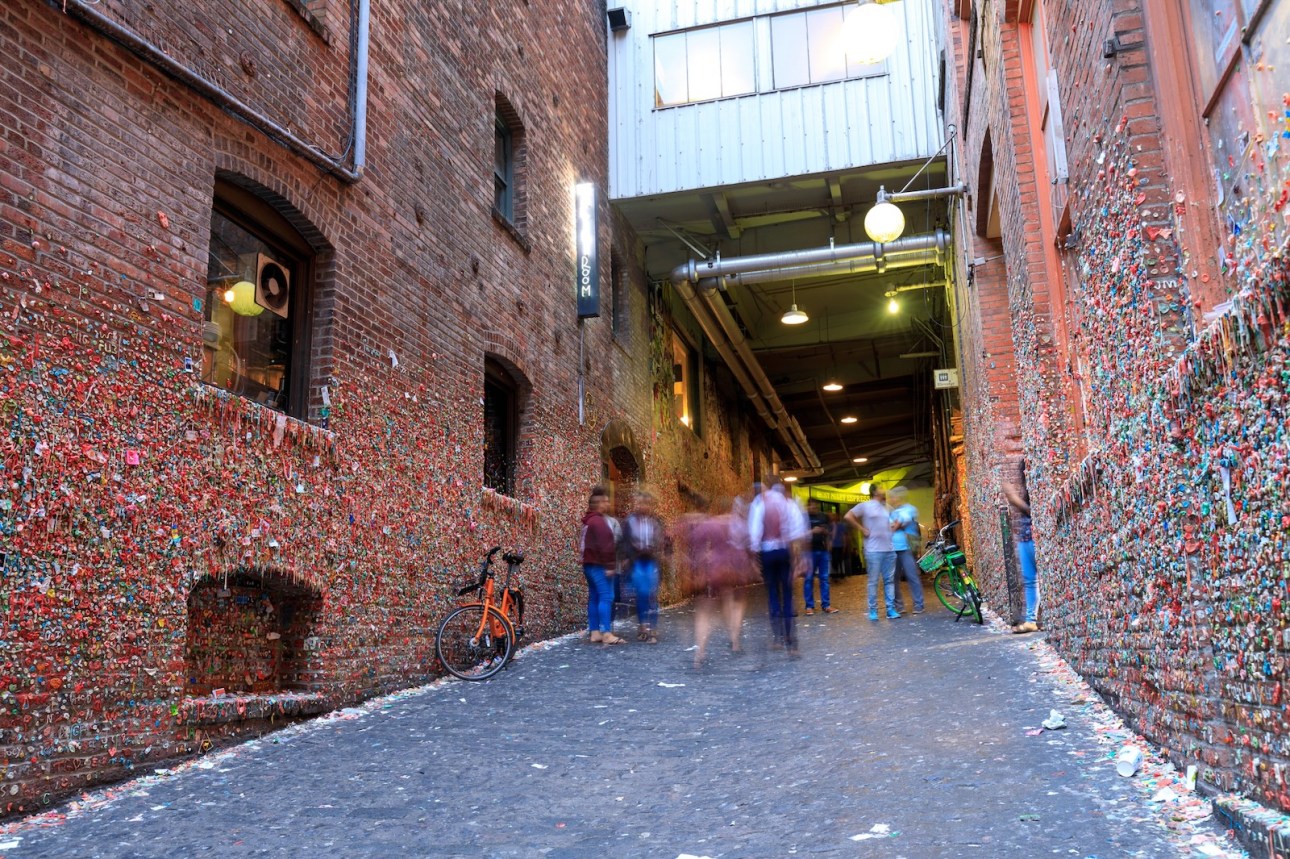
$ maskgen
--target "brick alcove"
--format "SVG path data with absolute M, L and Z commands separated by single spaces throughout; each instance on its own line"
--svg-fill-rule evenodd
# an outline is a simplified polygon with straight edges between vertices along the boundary
M 309 645 L 322 601 L 321 594 L 287 574 L 257 569 L 242 569 L 225 577 L 200 579 L 189 593 L 185 672 L 186 694 L 193 698 L 229 695 L 272 695 L 285 692 L 308 692 L 316 690 L 315 676 L 309 665 L 311 651 Z

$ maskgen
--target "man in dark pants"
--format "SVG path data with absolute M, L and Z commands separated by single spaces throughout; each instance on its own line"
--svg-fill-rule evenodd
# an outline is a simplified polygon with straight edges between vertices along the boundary
M 760 556 L 763 579 L 766 585 L 773 639 L 776 644 L 787 648 L 790 657 L 797 658 L 798 650 L 794 627 L 792 583 L 801 543 L 809 534 L 804 516 L 795 502 L 789 498 L 778 475 L 769 475 L 764 482 L 764 489 L 750 504 L 748 520 L 750 548 Z

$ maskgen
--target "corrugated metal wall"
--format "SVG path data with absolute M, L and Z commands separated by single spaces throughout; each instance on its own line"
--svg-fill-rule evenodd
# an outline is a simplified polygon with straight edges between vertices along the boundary
M 610 124 L 610 188 L 612 198 L 634 197 L 800 175 L 928 157 L 942 145 L 943 134 L 936 107 L 939 61 L 933 0 L 905 0 L 887 5 L 903 20 L 901 38 L 884 75 L 658 109 L 654 108 L 653 34 L 831 4 L 786 0 L 621 0 L 632 14 L 632 27 L 624 33 L 612 33 L 609 44 Z M 770 19 L 755 18 L 759 88 L 769 89 Z

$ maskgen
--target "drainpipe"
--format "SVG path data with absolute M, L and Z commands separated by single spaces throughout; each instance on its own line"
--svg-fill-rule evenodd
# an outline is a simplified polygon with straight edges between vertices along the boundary
M 355 91 L 355 126 L 353 130 L 355 149 L 355 168 L 350 170 L 340 160 L 323 154 L 315 145 L 304 140 L 214 83 L 189 69 L 140 36 L 93 8 L 83 0 L 48 0 L 50 6 L 62 9 L 106 38 L 178 82 L 190 88 L 235 118 L 260 131 L 292 152 L 346 183 L 356 183 L 361 177 L 363 164 L 359 159 L 365 144 L 367 45 L 367 8 L 369 0 L 360 0 L 360 20 L 358 24 L 361 49 L 355 59 L 355 66 L 362 68 L 361 91 Z M 359 124 L 360 112 L 364 125 Z
M 357 40 L 354 63 L 355 67 L 354 94 L 353 162 L 354 166 L 353 172 L 356 178 L 362 175 L 365 168 L 366 133 L 367 119 L 368 91 L 368 67 L 370 44 L 370 0 L 359 0 L 357 28 Z

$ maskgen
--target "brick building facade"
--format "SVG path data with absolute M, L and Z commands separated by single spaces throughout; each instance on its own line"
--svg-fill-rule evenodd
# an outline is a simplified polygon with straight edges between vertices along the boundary
M 690 492 L 726 493 L 749 480 L 753 453 L 770 449 L 727 401 L 731 388 L 716 369 L 691 380 L 699 407 L 715 415 L 698 435 L 675 419 L 673 364 L 663 353 L 674 322 L 641 273 L 639 241 L 606 204 L 605 14 L 599 2 L 373 4 L 364 164 L 355 165 L 359 4 L 214 0 L 180 6 L 18 0 L 0 16 L 0 320 L 0 403 L 5 481 L 0 503 L 0 814 L 25 811 L 139 765 L 193 752 L 210 742 L 431 677 L 434 626 L 488 546 L 524 548 L 530 631 L 539 638 L 579 627 L 586 617 L 575 526 L 591 482 L 649 480 L 671 514 Z M 578 321 L 574 302 L 574 184 L 599 189 L 601 317 Z
M 1018 596 L 1005 580 L 1002 485 L 1016 478 L 1024 456 L 1035 520 L 1043 619 L 1050 641 L 1136 727 L 1181 766 L 1198 765 L 1202 784 L 1290 812 L 1290 733 L 1285 690 L 1290 642 L 1290 594 L 1284 548 L 1290 501 L 1285 489 L 1287 316 L 1290 68 L 1284 43 L 1290 3 L 1164 3 L 1151 0 L 1091 0 L 1074 3 L 963 0 L 946 4 L 952 69 L 946 119 L 961 124 L 958 165 L 974 192 L 959 213 L 957 234 L 966 445 L 960 463 L 974 552 L 992 604 L 1017 612 Z

